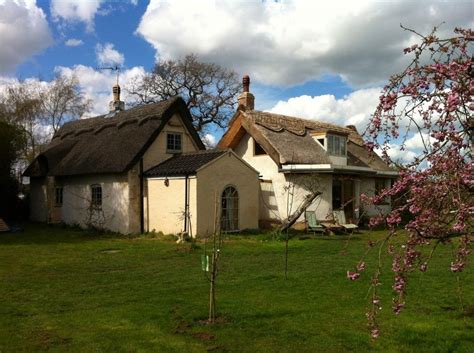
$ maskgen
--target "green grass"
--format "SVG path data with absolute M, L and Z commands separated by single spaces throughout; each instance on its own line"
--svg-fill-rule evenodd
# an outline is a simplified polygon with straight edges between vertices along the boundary
M 289 245 L 289 279 L 284 278 L 284 242 L 262 240 L 269 237 L 254 235 L 228 238 L 224 246 L 217 291 L 217 308 L 222 320 L 213 326 L 205 326 L 199 322 L 207 316 L 208 286 L 200 267 L 201 250 L 191 250 L 189 245 L 178 245 L 168 241 L 143 237 L 129 238 L 117 235 L 94 235 L 78 230 L 29 225 L 23 234 L 0 234 L 0 352 L 68 351 L 73 352 L 360 352 L 368 351 L 399 352 L 474 352 L 474 272 L 471 266 L 461 274 L 464 310 L 461 310 L 456 277 L 449 272 L 451 246 L 442 247 L 437 252 L 427 273 L 414 273 L 408 287 L 409 295 L 406 309 L 397 318 L 390 311 L 391 276 L 387 271 L 381 288 L 384 304 L 380 317 L 382 335 L 376 343 L 371 342 L 366 329 L 365 311 L 368 277 L 374 262 L 358 282 L 345 280 L 345 272 L 357 262 L 365 248 L 368 238 L 379 238 L 383 233 L 361 234 L 349 241 L 346 255 L 341 254 L 347 244 L 346 237 L 336 236 L 304 240 L 292 239 Z

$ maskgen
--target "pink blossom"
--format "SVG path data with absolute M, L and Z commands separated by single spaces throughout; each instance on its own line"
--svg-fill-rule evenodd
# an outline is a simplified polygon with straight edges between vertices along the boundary
M 348 279 L 353 281 L 358 279 L 360 277 L 360 273 L 356 272 L 347 271 L 347 274 L 346 275 Z
M 357 271 L 361 272 L 365 269 L 366 265 L 364 261 L 362 261 L 358 263 L 357 267 Z

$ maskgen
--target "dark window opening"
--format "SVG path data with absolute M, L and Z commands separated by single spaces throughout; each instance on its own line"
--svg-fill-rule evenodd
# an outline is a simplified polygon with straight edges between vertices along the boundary
M 170 153 L 181 153 L 182 149 L 182 135 L 179 133 L 168 133 L 167 136 L 167 152 Z
M 236 231 L 239 229 L 238 224 L 238 213 L 239 199 L 237 190 L 234 187 L 230 186 L 223 191 L 221 199 L 221 231 Z
M 317 140 L 324 148 L 325 144 L 324 142 L 325 142 L 324 138 L 318 138 Z
M 267 154 L 263 147 L 254 140 L 254 155 L 265 155 Z
M 59 207 L 62 206 L 63 202 L 63 187 L 56 187 L 55 192 L 55 205 Z
M 96 207 L 100 207 L 102 204 L 102 187 L 99 185 L 91 185 L 91 205 Z
M 332 208 L 334 211 L 339 210 L 343 210 L 347 221 L 354 220 L 354 184 L 353 180 L 349 179 L 333 179 L 332 192 Z

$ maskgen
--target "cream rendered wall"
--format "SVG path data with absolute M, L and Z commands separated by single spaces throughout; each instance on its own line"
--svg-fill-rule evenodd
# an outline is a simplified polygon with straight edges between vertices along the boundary
M 197 171 L 197 236 L 205 236 L 213 233 L 215 226 L 215 208 L 217 200 L 218 211 L 220 215 L 221 197 L 222 193 L 227 186 L 234 186 L 238 192 L 239 200 L 239 230 L 248 229 L 258 229 L 259 200 L 259 185 L 258 174 L 248 166 L 240 160 L 233 153 L 229 152 L 209 163 Z
M 47 187 L 45 178 L 30 178 L 30 220 L 38 222 L 47 222 L 48 218 L 47 195 Z
M 389 213 L 391 209 L 390 202 L 386 205 L 369 206 L 367 205 L 361 204 L 361 210 L 362 208 L 367 216 L 374 216 L 380 214 L 380 213 L 385 214 Z M 366 194 L 368 196 L 374 196 L 375 192 L 375 178 L 361 178 L 360 185 L 360 193 Z M 386 187 L 388 187 L 390 183 L 390 179 L 386 179 Z
M 238 145 L 234 149 L 235 153 L 243 159 L 259 172 L 263 180 L 267 181 L 271 180 L 271 184 L 267 182 L 262 182 L 260 189 L 260 219 L 266 221 L 279 221 L 286 218 L 288 214 L 293 212 L 304 201 L 304 197 L 309 193 L 299 185 L 318 182 L 318 188 L 322 193 L 307 210 L 315 210 L 317 218 L 321 220 L 326 219 L 331 212 L 332 198 L 332 176 L 325 174 L 303 174 L 299 175 L 279 173 L 277 164 L 267 155 L 254 155 L 254 140 L 249 134 L 245 134 Z M 287 187 L 289 181 L 295 183 L 295 188 L 293 194 L 293 202 L 288 205 L 288 194 Z M 304 220 L 304 214 L 297 220 L 300 222 Z
M 129 227 L 129 216 L 128 212 L 129 202 L 129 189 L 126 175 L 102 175 L 98 176 L 91 176 L 63 178 L 61 182 L 63 186 L 63 198 L 62 215 L 64 223 L 72 225 L 76 224 L 83 227 L 86 227 L 91 224 L 95 226 L 126 234 L 130 232 Z M 102 207 L 99 209 L 94 209 L 90 207 L 91 193 L 91 184 L 98 184 L 102 186 Z
M 197 151 L 198 148 L 184 124 L 180 115 L 175 113 L 169 120 L 153 143 L 150 146 L 143 156 L 144 169 L 145 171 L 153 167 L 167 159 L 173 156 L 173 154 L 167 153 L 166 149 L 167 145 L 167 132 L 182 133 L 182 152 L 190 152 Z
M 148 231 L 160 231 L 166 234 L 170 233 L 175 234 L 181 233 L 184 229 L 185 193 L 185 177 L 174 178 L 170 177 L 168 186 L 165 185 L 165 178 L 146 179 L 147 190 L 145 202 L 146 202 L 145 213 L 145 229 Z M 188 180 L 189 213 L 190 213 L 191 223 L 190 234 L 196 236 L 197 203 L 196 198 L 196 178 L 191 176 Z
M 282 196 L 282 188 L 285 184 L 286 180 L 283 174 L 278 172 L 278 165 L 273 161 L 269 155 L 254 155 L 254 140 L 247 132 L 238 144 L 234 149 L 235 153 L 259 172 L 262 181 L 259 194 L 259 205 L 260 203 L 259 215 L 261 220 L 279 221 L 282 217 L 282 211 L 286 209 L 286 201 Z

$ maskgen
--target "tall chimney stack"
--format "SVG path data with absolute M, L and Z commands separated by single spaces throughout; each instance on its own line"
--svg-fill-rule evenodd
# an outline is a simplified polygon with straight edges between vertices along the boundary
M 238 98 L 238 109 L 241 110 L 253 110 L 254 108 L 254 104 L 255 98 L 253 94 L 249 92 L 250 84 L 250 79 L 248 75 L 244 75 L 242 81 L 243 87 L 243 91 Z
M 119 85 L 117 84 L 113 86 L 113 99 L 109 104 L 109 110 L 112 114 L 112 112 L 121 111 L 125 110 L 125 106 L 124 102 L 120 100 L 120 94 L 121 90 Z

